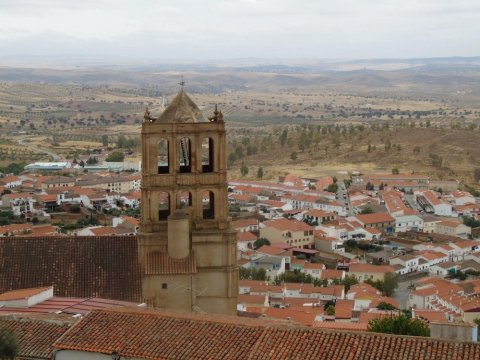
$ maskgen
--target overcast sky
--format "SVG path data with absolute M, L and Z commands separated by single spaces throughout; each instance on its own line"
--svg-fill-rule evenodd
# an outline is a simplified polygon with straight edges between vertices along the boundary
M 288 58 L 350 59 L 367 58 L 396 58 L 458 56 L 480 56 L 480 0 L 223 0 L 0 0 L 0 58 L 22 60 L 39 57 L 55 59 L 103 59 L 107 62 L 126 60 L 165 61 L 172 59 Z

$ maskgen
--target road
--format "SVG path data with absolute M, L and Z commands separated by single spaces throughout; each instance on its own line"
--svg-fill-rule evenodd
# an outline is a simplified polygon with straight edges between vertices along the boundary
M 17 143 L 22 146 L 27 148 L 37 153 L 45 154 L 52 157 L 53 161 L 58 161 L 62 160 L 60 156 L 50 150 L 37 147 L 30 144 L 24 142 L 29 139 L 26 137 L 22 137 L 24 138 L 17 139 Z
M 337 183 L 338 187 L 338 189 L 336 195 L 337 201 L 343 204 L 347 209 L 347 215 L 349 216 L 354 215 L 353 212 L 349 199 L 347 190 L 344 182 L 339 180 Z

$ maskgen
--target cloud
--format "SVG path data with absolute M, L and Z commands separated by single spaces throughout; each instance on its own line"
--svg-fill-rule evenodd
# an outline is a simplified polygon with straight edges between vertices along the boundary
M 477 1 L 459 0 L 453 2 L 449 0 L 361 0 L 216 0 L 179 0 L 175 1 L 155 0 L 87 0 L 75 2 L 60 0 L 0 0 L 0 55 L 29 56 L 29 51 L 38 54 L 63 53 L 67 56 L 107 57 L 113 59 L 117 56 L 133 58 L 179 58 L 280 57 L 372 58 L 377 57 L 408 57 L 462 55 L 480 55 L 480 26 L 480 7 Z

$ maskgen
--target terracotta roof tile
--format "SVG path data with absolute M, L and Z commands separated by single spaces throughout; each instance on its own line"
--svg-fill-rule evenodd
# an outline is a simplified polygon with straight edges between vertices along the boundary
M 262 246 L 256 250 L 257 252 L 269 255 L 275 256 L 279 256 L 285 253 L 285 250 L 280 248 L 268 245 L 264 245 Z
M 55 343 L 56 349 L 67 349 L 100 353 L 109 355 L 116 350 L 121 357 L 152 359 L 211 359 L 226 360 L 234 359 L 257 360 L 278 359 L 301 360 L 326 359 L 332 360 L 349 359 L 413 359 L 417 360 L 438 359 L 450 360 L 457 359 L 480 359 L 480 345 L 472 342 L 457 342 L 419 337 L 400 336 L 361 332 L 334 331 L 296 326 L 245 318 L 221 316 L 188 314 L 149 310 L 137 311 L 125 309 L 93 311 L 76 324 Z
M 46 317 L 37 315 L 36 318 L 17 316 L 4 316 L 0 317 L 0 328 L 5 328 L 15 333 L 18 344 L 19 352 L 16 359 L 51 359 L 54 348 L 52 344 L 72 326 L 72 320 L 62 321 L 57 319 L 52 320 L 50 316 Z
M 160 252 L 154 252 L 147 255 L 145 265 L 145 274 L 149 275 L 186 274 L 193 274 L 197 272 L 196 265 L 195 257 L 192 251 L 190 255 L 185 258 L 181 259 L 175 259 L 171 257 L 166 253 Z
M 354 300 L 339 299 L 336 301 L 335 308 L 335 318 L 338 319 L 351 319 L 355 302 Z
M 41 293 L 51 288 L 52 287 L 42 287 L 38 288 L 22 289 L 8 291 L 1 294 L 0 295 L 0 301 L 4 301 L 19 300 L 28 298 Z
M 254 234 L 250 232 L 246 231 L 248 232 L 237 232 L 237 241 L 240 242 L 247 242 L 256 241 L 258 237 Z
M 349 272 L 362 273 L 381 273 L 394 272 L 394 270 L 391 266 L 387 265 L 377 265 L 358 263 L 351 263 L 349 267 Z
M 301 221 L 284 219 L 277 219 L 275 220 L 271 220 L 263 223 L 267 227 L 273 227 L 279 230 L 286 231 L 309 231 L 314 229 L 314 228 L 307 224 Z
M 78 236 L 55 237 L 0 237 L 0 292 L 5 292 L 10 290 L 49 286 L 54 286 L 55 296 L 74 297 L 92 297 L 97 296 L 111 299 L 142 302 L 141 275 L 137 252 L 137 238 L 132 236 L 83 237 Z
M 301 311 L 284 308 L 267 308 L 263 314 L 267 317 L 281 319 L 286 320 L 290 320 L 299 324 L 307 326 L 312 326 L 315 320 L 316 316 L 316 311 L 309 312 L 307 307 L 305 307 L 305 311 Z
M 394 218 L 388 214 L 386 213 L 372 213 L 370 214 L 359 214 L 355 216 L 358 220 L 365 224 L 373 224 L 385 222 L 393 222 Z
M 322 270 L 321 275 L 321 280 L 336 279 L 342 279 L 344 276 L 344 271 L 342 270 L 328 269 L 324 269 L 326 270 Z
M 246 219 L 240 219 L 232 221 L 232 227 L 235 229 L 239 229 L 250 226 L 258 226 L 258 220 L 253 218 L 250 218 Z
M 368 324 L 366 323 L 341 322 L 327 321 L 316 321 L 312 324 L 314 328 L 324 329 L 337 330 L 360 331 L 366 332 Z

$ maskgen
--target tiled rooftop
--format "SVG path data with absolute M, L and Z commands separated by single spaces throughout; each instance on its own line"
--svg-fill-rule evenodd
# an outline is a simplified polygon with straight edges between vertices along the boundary
M 145 270 L 145 274 L 149 275 L 154 274 L 158 275 L 159 274 L 163 275 L 172 274 L 193 274 L 197 272 L 195 258 L 195 257 L 192 251 L 186 258 L 181 259 L 177 259 L 170 257 L 167 253 L 155 252 L 147 255 L 146 259 Z
M 19 300 L 28 298 L 39 294 L 51 288 L 52 287 L 40 287 L 42 288 L 37 288 L 21 289 L 8 291 L 4 293 L 0 294 L 0 301 L 4 301 Z
M 101 297 L 111 299 L 142 302 L 141 289 L 141 277 L 137 251 L 137 238 L 132 236 L 96 237 L 65 236 L 67 237 L 6 237 L 0 238 L 0 293 L 12 290 L 39 287 L 54 286 L 55 296 L 70 297 Z
M 0 319 L 0 328 L 5 328 L 14 332 L 19 346 L 19 352 L 16 359 L 51 359 L 53 348 L 53 343 L 63 334 L 69 329 L 72 324 L 71 320 L 67 321 L 53 320 L 48 317 L 47 318 L 39 316 L 35 318 L 14 316 L 2 316 Z
M 456 342 L 418 337 L 399 336 L 380 334 L 323 330 L 236 317 L 200 315 L 148 310 L 136 311 L 126 310 L 106 310 L 94 311 L 81 320 L 55 343 L 56 349 L 66 349 L 111 354 L 114 350 L 122 357 L 153 359 L 288 359 L 292 360 L 327 359 L 331 360 L 346 359 L 413 359 L 417 360 L 436 359 L 476 359 L 480 357 L 480 345 L 472 342 Z

